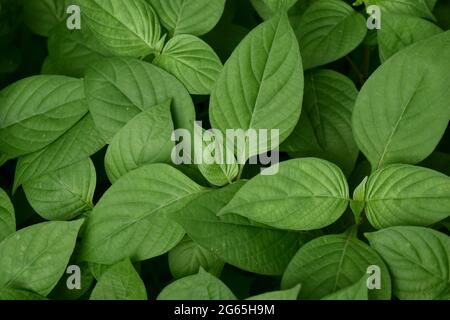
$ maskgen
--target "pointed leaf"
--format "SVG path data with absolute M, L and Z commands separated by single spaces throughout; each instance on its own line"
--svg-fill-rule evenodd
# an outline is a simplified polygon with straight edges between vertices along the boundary
M 295 230 L 309 230 L 320 229 L 333 223 L 345 212 L 349 201 L 349 191 L 345 176 L 337 166 L 324 160 L 312 158 L 306 158 L 286 161 L 281 163 L 277 174 L 270 176 L 258 175 L 243 186 L 226 206 L 220 211 L 220 215 L 231 213 L 240 215 L 254 221 L 280 229 Z

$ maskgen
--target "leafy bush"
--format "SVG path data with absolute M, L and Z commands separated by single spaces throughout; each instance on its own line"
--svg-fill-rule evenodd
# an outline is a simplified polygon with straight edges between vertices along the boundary
M 450 1 L 360 0 L 353 4 L 343 0 L 41 0 L 0 0 L 0 156 L 1 170 L 0 209 L 0 299 L 350 299 L 450 299 L 450 141 L 447 130 L 450 113 L 450 30 Z M 207 135 L 216 147 L 213 152 L 203 140 L 210 157 L 232 153 L 231 162 L 175 163 L 173 154 L 179 151 L 174 134 L 182 128 L 194 137 Z M 210 133 L 230 130 L 269 130 L 277 135 L 263 136 L 254 147 L 247 136 L 243 149 L 228 146 Z M 381 29 L 368 29 L 366 8 L 376 4 L 381 11 Z M 281 162 L 262 172 L 267 163 L 255 163 L 258 154 L 275 155 L 280 151 Z M 193 151 L 188 160 L 206 160 L 191 144 L 183 152 Z M 75 26 L 79 7 L 80 29 Z M 202 129 L 194 121 L 202 120 Z

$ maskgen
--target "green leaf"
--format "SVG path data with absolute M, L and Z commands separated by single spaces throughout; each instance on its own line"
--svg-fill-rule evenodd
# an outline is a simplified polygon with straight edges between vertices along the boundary
M 237 215 L 227 215 L 218 217 L 217 213 L 227 204 L 244 183 L 238 182 L 224 188 L 206 193 L 186 205 L 182 211 L 171 213 L 169 217 L 180 223 L 188 234 L 190 238 L 228 263 L 244 270 L 260 274 L 271 275 L 281 275 L 292 257 L 298 249 L 299 243 L 299 234 L 271 229 L 266 226 L 258 224 Z
M 245 300 L 297 300 L 297 298 L 301 289 L 301 285 L 297 285 L 291 289 L 278 291 L 269 292 L 250 297 Z
M 450 95 L 447 84 L 450 80 L 450 74 L 448 70 L 450 63 L 448 57 L 450 53 L 450 31 L 441 34 L 407 47 L 387 61 L 373 73 L 362 89 L 356 102 L 352 120 L 355 139 L 360 149 L 370 161 L 373 170 L 395 163 L 415 164 L 423 160 L 432 153 L 447 128 L 450 111 L 448 103 Z
M 220 215 L 232 213 L 240 215 L 253 221 L 265 224 L 276 228 L 290 230 L 313 230 L 322 228 L 335 222 L 345 211 L 349 202 L 349 191 L 345 176 L 337 166 L 324 160 L 312 158 L 290 160 L 280 163 L 278 174 L 270 176 L 258 175 L 243 186 L 232 199 L 219 213 Z
M 319 0 L 313 2 L 308 8 L 299 20 L 298 24 L 294 27 L 300 46 L 300 51 L 302 55 L 303 63 L 305 69 L 310 69 L 318 66 L 327 64 L 343 57 L 355 49 L 365 38 L 367 31 L 366 21 L 363 16 L 343 1 L 337 0 Z
M 421 40 L 424 40 L 442 32 L 442 29 L 435 25 L 435 24 L 421 18 L 383 12 L 382 15 L 382 28 L 378 32 L 377 39 L 378 39 L 380 59 L 383 63 L 385 61 L 397 52 L 406 47 Z
M 95 62 L 96 60 L 104 58 L 112 54 L 97 40 L 92 32 L 87 26 L 83 26 L 81 30 L 69 30 L 66 25 L 66 23 L 61 23 L 60 25 L 53 29 L 50 33 L 48 41 L 48 49 L 50 59 L 60 73 L 70 76 L 79 77 L 84 76 L 84 73 L 87 66 Z
M 2 301 L 6 300 L 13 301 L 25 301 L 32 300 L 30 301 L 43 300 L 47 300 L 46 298 L 38 294 L 31 292 L 22 290 L 10 289 L 0 289 L 0 300 Z
M 366 6 L 373 5 L 378 5 L 383 11 L 400 14 L 419 17 L 431 20 L 436 20 L 432 12 L 437 0 L 410 0 L 406 1 L 392 0 L 363 0 L 366 4 Z
M 331 70 L 322 70 L 318 69 L 305 73 L 305 93 L 301 118 L 294 131 L 281 147 L 282 151 L 288 151 L 292 156 L 311 157 L 317 157 L 332 161 L 340 166 L 348 176 L 353 171 L 359 151 L 353 136 L 351 125 L 351 117 L 358 92 L 352 81 L 343 75 Z
M 217 24 L 221 17 L 225 6 L 225 0 L 147 0 L 156 10 L 165 28 L 170 32 L 171 36 L 182 34 L 202 35 L 208 32 Z
M 403 300 L 426 300 L 437 299 L 450 293 L 450 272 L 449 268 L 450 260 L 450 238 L 446 235 L 433 230 L 421 227 L 393 227 L 373 233 L 365 234 L 371 245 L 382 257 L 386 262 L 393 277 L 393 292 L 396 297 Z
M 235 300 L 236 298 L 227 286 L 221 281 L 207 272 L 201 267 L 198 274 L 185 277 L 174 282 L 165 287 L 162 292 L 158 295 L 157 300 Z
M 409 165 L 392 165 L 377 171 L 369 177 L 366 187 L 366 194 L 365 198 L 366 206 L 365 210 L 368 219 L 373 226 L 378 229 L 394 226 L 409 225 L 427 226 L 438 222 L 450 216 L 450 178 L 446 175 L 430 169 L 422 168 Z
M 165 218 L 164 214 L 182 208 L 185 202 L 205 190 L 175 169 L 168 165 L 162 164 L 149 164 L 135 170 L 121 177 L 103 196 L 93 210 L 88 220 L 83 235 L 81 258 L 86 261 L 104 264 L 112 264 L 129 257 L 134 261 L 141 261 L 163 254 L 171 249 L 182 239 L 184 232 L 182 228 L 175 223 Z
M 233 150 L 229 149 L 227 143 L 218 139 L 211 131 L 203 129 L 195 123 L 194 136 L 194 141 L 202 141 L 203 147 L 203 152 L 195 153 L 195 163 L 198 163 L 198 168 L 201 173 L 208 181 L 210 183 L 217 186 L 223 186 L 230 183 L 238 176 L 239 170 L 239 166 L 234 156 Z M 229 155 L 233 156 L 228 159 Z
M 288 137 L 297 123 L 300 115 L 303 92 L 303 77 L 301 59 L 293 31 L 286 16 L 280 15 L 260 25 L 250 32 L 235 50 L 225 65 L 211 96 L 210 109 L 210 119 L 212 126 L 226 132 L 227 129 L 268 129 L 278 129 L 280 143 Z M 278 147 L 273 143 L 270 137 L 265 141 L 259 141 L 258 150 L 245 150 L 244 154 L 237 156 L 247 158 Z
M 215 276 L 219 276 L 224 266 L 224 262 L 212 253 L 199 245 L 186 236 L 178 245 L 169 252 L 169 267 L 172 274 L 176 279 L 198 273 L 199 269 L 202 268 L 208 272 Z
M 143 57 L 160 50 L 160 45 L 161 29 L 158 18 L 152 7 L 143 0 L 75 0 L 80 5 L 82 16 L 82 20 L 95 35 L 100 42 L 112 52 L 120 56 L 139 57 Z
M 12 203 L 7 194 L 4 190 L 0 188 L 0 242 L 5 238 L 16 231 L 16 225 L 14 208 Z
M 368 300 L 367 275 L 364 275 L 359 281 L 352 285 L 348 287 L 342 289 L 329 295 L 328 295 L 321 299 L 324 300 Z
M 160 105 L 150 108 L 137 115 L 124 126 L 113 138 L 105 156 L 105 168 L 110 181 L 114 183 L 118 179 L 125 174 L 145 164 L 154 163 L 168 163 L 171 159 L 171 153 L 175 143 L 170 139 L 173 131 L 173 124 L 170 111 L 171 101 L 169 100 Z
M 21 0 L 23 7 L 23 16 L 25 24 L 35 33 L 47 37 L 52 29 L 65 19 L 66 15 L 67 1 L 63 0 Z
M 0 125 L 0 151 L 10 157 L 14 158 L 37 151 L 47 146 L 56 140 L 78 123 L 88 111 L 83 91 L 83 81 L 62 76 L 50 76 L 35 76 L 23 79 L 3 89 L 0 93 L 3 98 L 0 107 L 0 117 L 2 121 Z
M 145 286 L 139 275 L 134 268 L 129 259 L 126 259 L 113 265 L 104 273 L 92 292 L 89 300 L 147 300 L 147 295 Z
M 59 170 L 30 181 L 23 185 L 24 190 L 28 201 L 33 208 L 39 215 L 48 220 L 70 220 L 93 208 L 93 199 L 96 183 L 96 174 L 94 165 L 89 158 L 68 167 Z
M 11 235 L 0 243 L 0 271 L 0 288 L 11 289 L 20 289 L 32 291 L 41 295 L 46 296 L 56 284 L 64 272 L 67 264 L 74 248 L 78 232 L 84 220 L 79 220 L 72 222 L 48 222 L 33 225 L 24 229 L 22 229 Z
M 48 174 L 54 171 L 68 167 L 94 154 L 104 146 L 104 141 L 97 130 L 90 114 L 88 112 L 84 117 L 64 134 L 45 148 L 35 152 L 19 158 L 16 168 L 14 186 L 14 191 L 22 184 L 44 175 Z
M 125 124 L 139 113 L 145 110 L 163 103 L 172 98 L 172 115 L 175 128 L 181 128 L 192 129 L 195 117 L 195 112 L 192 100 L 187 91 L 174 77 L 163 70 L 146 62 L 132 59 L 117 58 L 104 59 L 91 65 L 87 69 L 85 79 L 86 95 L 88 99 L 89 107 L 97 127 L 109 143 L 113 137 Z
M 343 234 L 341 235 L 328 235 L 313 240 L 301 247 L 288 266 L 283 276 L 281 288 L 290 288 L 300 283 L 302 286 L 299 297 L 301 299 L 319 299 L 352 285 L 361 279 L 362 275 L 366 274 L 369 266 L 375 265 L 381 268 L 381 289 L 369 292 L 370 297 L 376 299 L 390 299 L 391 295 L 391 285 L 389 271 L 379 256 L 366 244 L 350 235 Z
M 223 67 L 219 58 L 211 47 L 204 41 L 192 35 L 178 35 L 168 41 L 164 47 L 160 55 L 156 57 L 153 63 L 158 66 L 169 72 L 182 82 L 191 94 L 204 95 L 210 94 L 213 87 Z
M 288 11 L 298 0 L 250 0 L 255 9 L 262 18 L 266 20 L 270 18 L 278 12 Z M 305 0 L 300 0 L 301 3 Z

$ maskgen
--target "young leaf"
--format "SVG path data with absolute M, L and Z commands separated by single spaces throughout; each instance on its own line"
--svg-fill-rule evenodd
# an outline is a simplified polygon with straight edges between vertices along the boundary
M 185 277 L 174 282 L 165 287 L 161 293 L 157 297 L 158 300 L 235 300 L 236 298 L 229 288 L 224 283 L 207 272 L 202 267 L 198 273 L 198 274 Z
M 0 125 L 0 151 L 10 157 L 14 158 L 37 151 L 47 146 L 56 140 L 78 123 L 88 111 L 83 91 L 83 81 L 77 79 L 61 76 L 33 76 L 19 81 L 0 91 L 3 98 L 0 107 L 0 117 L 2 121 Z
M 430 22 L 421 18 L 397 14 L 393 14 L 384 12 L 382 14 L 382 28 L 378 32 L 377 36 L 379 48 L 380 60 L 383 62 L 402 49 L 412 44 L 421 40 L 424 40 L 442 32 L 442 29 Z
M 297 298 L 301 289 L 301 285 L 297 285 L 291 289 L 278 291 L 269 292 L 262 294 L 261 294 L 247 298 L 246 300 L 297 300 Z
M 435 148 L 447 128 L 450 111 L 447 101 L 450 100 L 450 93 L 447 84 L 450 79 L 450 74 L 447 70 L 450 66 L 450 31 L 441 34 L 407 47 L 387 61 L 371 76 L 362 89 L 357 99 L 352 119 L 354 136 L 359 147 L 371 163 L 373 171 L 384 166 L 395 163 L 402 163 L 415 164 L 425 159 Z
M 93 199 L 96 183 L 96 175 L 95 168 L 91 160 L 88 158 L 68 167 L 59 170 L 30 181 L 23 185 L 24 191 L 28 201 L 33 208 L 39 215 L 48 220 L 70 220 L 87 211 L 93 208 Z
M 195 274 L 202 268 L 208 272 L 215 276 L 219 276 L 224 266 L 224 262 L 212 253 L 199 245 L 186 236 L 178 245 L 169 252 L 168 260 L 169 262 L 169 267 L 172 274 L 176 279 Z
M 164 47 L 160 55 L 155 58 L 153 62 L 156 65 L 169 72 L 182 82 L 191 94 L 206 95 L 210 93 L 223 67 L 219 58 L 211 47 L 204 41 L 192 35 L 178 35 L 168 41 Z
M 112 264 L 129 257 L 134 261 L 140 261 L 163 254 L 171 249 L 182 239 L 184 232 L 180 226 L 164 217 L 164 213 L 178 210 L 190 199 L 205 190 L 175 169 L 168 165 L 162 164 L 149 164 L 130 172 L 119 179 L 103 196 L 93 210 L 88 220 L 83 235 L 81 258 L 86 261 L 104 264 Z
M 433 230 L 421 227 L 393 227 L 373 233 L 366 234 L 372 247 L 379 253 L 386 262 L 393 277 L 393 292 L 396 297 L 403 300 L 421 300 L 436 299 L 449 294 L 450 290 L 450 272 L 449 268 L 450 260 L 450 238 L 446 235 Z
M 66 16 L 67 0 L 22 0 L 24 22 L 33 32 L 42 36 L 48 36 L 51 30 L 61 22 Z
M 15 191 L 21 184 L 26 183 L 36 178 L 70 166 L 94 154 L 102 148 L 105 143 L 97 130 L 90 114 L 88 112 L 84 117 L 64 134 L 45 148 L 35 152 L 19 158 L 16 168 L 14 186 Z
M 367 218 L 374 227 L 378 229 L 394 226 L 409 225 L 417 225 L 427 226 L 438 222 L 450 216 L 450 178 L 444 174 L 428 169 L 407 165 L 392 165 L 377 171 L 370 176 L 366 186 L 365 207 Z
M 313 2 L 308 8 L 300 19 L 298 24 L 295 28 L 297 37 L 300 45 L 300 51 L 302 55 L 304 69 L 310 69 L 318 66 L 327 64 L 343 57 L 355 49 L 365 38 L 367 31 L 366 21 L 363 16 L 343 1 L 337 0 L 319 0 Z
M 297 123 L 300 115 L 303 92 L 303 77 L 301 59 L 293 31 L 286 16 L 280 15 L 260 25 L 250 32 L 234 51 L 232 55 L 226 63 L 212 92 L 210 106 L 210 119 L 212 126 L 225 132 L 229 129 L 279 129 L 279 136 L 280 142 L 284 141 L 292 131 Z M 278 147 L 270 141 L 259 141 L 259 150 L 249 150 L 243 155 L 249 157 L 267 151 L 269 146 L 273 148 Z
M 211 132 L 203 129 L 196 124 L 195 125 L 194 134 L 197 140 L 202 142 L 204 151 L 194 155 L 199 170 L 209 183 L 218 186 L 223 186 L 230 183 L 238 176 L 239 170 L 239 166 L 234 156 L 234 151 L 229 148 L 227 150 L 227 144 L 223 141 L 218 140 L 216 136 Z M 228 159 L 228 155 L 233 155 Z
M 349 200 L 349 191 L 345 176 L 337 166 L 324 160 L 312 158 L 305 158 L 286 161 L 280 164 L 278 174 L 270 176 L 259 175 L 248 182 L 240 189 L 229 203 L 218 213 L 221 215 L 231 213 L 240 215 L 257 222 L 281 229 L 292 230 L 313 230 L 322 228 L 335 222 L 346 210 Z
M 143 111 L 172 99 L 172 115 L 175 128 L 192 129 L 195 117 L 195 112 L 192 100 L 184 87 L 171 75 L 165 71 L 148 63 L 139 60 L 119 58 L 110 58 L 91 65 L 87 68 L 85 79 L 85 88 L 90 110 L 98 129 L 109 143 L 114 135 L 130 120 Z
M 80 5 L 83 21 L 94 34 L 99 41 L 112 52 L 120 56 L 139 57 L 143 57 L 160 50 L 160 45 L 161 29 L 158 18 L 152 7 L 143 0 L 76 0 L 77 4 Z
M 329 295 L 325 296 L 322 300 L 368 300 L 367 275 L 364 275 L 359 281 L 352 285 L 348 287 L 342 289 Z
M 171 36 L 182 34 L 202 35 L 210 31 L 217 23 L 221 17 L 224 10 L 225 0 L 147 0 L 156 10 L 161 20 L 161 22 L 167 30 L 169 30 Z
M 15 213 L 13 205 L 7 194 L 4 190 L 0 188 L 0 242 L 5 238 L 16 231 Z
M 69 76 L 80 77 L 84 76 L 84 73 L 87 66 L 93 63 L 97 60 L 110 56 L 111 54 L 102 44 L 98 42 L 94 35 L 87 26 L 83 26 L 81 30 L 69 30 L 66 25 L 65 21 L 51 31 L 48 40 L 48 49 L 50 59 L 57 69 L 59 74 L 64 74 Z
M 126 259 L 113 265 L 104 273 L 92 292 L 90 296 L 90 300 L 147 300 L 147 294 L 145 286 L 142 280 L 131 263 L 129 259 Z
M 391 285 L 389 271 L 377 253 L 364 243 L 350 235 L 344 234 L 340 235 L 328 235 L 313 240 L 301 247 L 288 266 L 283 276 L 281 288 L 290 288 L 300 283 L 302 286 L 299 297 L 301 299 L 319 299 L 352 285 L 361 279 L 362 275 L 366 274 L 368 267 L 374 265 L 380 268 L 380 277 L 381 289 L 376 289 L 369 292 L 370 297 L 376 299 L 390 299 L 391 295 Z
M 183 210 L 169 214 L 169 217 L 181 224 L 191 238 L 197 243 L 219 257 L 226 262 L 244 270 L 265 275 L 281 275 L 292 257 L 298 249 L 299 243 L 299 234 L 271 229 L 266 226 L 258 224 L 239 216 L 230 214 L 218 217 L 217 213 L 227 204 L 243 184 L 239 182 L 220 189 L 206 193 L 187 204 Z
M 78 232 L 84 220 L 79 220 L 72 222 L 49 222 L 37 224 L 18 231 L 0 242 L 0 271 L 0 288 L 9 289 L 20 289 L 32 291 L 41 295 L 45 296 L 50 293 L 64 272 L 67 264 L 74 248 Z
M 351 125 L 351 117 L 358 92 L 352 81 L 343 75 L 331 70 L 322 70 L 318 69 L 305 73 L 305 91 L 302 114 L 299 122 L 291 135 L 281 146 L 281 150 L 289 152 L 291 156 L 309 157 L 317 157 L 332 161 L 340 166 L 346 175 L 350 175 L 355 165 L 359 150 L 354 140 Z
M 171 159 L 171 152 L 174 146 L 171 136 L 173 131 L 173 124 L 170 111 L 171 101 L 169 100 L 160 105 L 150 108 L 137 115 L 124 126 L 113 138 L 105 156 L 105 168 L 110 181 L 114 183 L 118 179 L 125 174 L 145 164 L 154 163 L 168 163 Z

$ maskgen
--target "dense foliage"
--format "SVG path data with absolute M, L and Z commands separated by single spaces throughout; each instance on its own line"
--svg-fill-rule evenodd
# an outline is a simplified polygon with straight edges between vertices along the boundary
M 450 30 L 450 0 L 431 0 L 255 0 L 0 0 L 0 299 L 334 299 L 450 299 L 450 137 L 447 129 L 450 116 Z M 186 129 L 195 137 L 211 128 L 223 133 L 230 129 L 276 131 L 278 136 L 267 135 L 254 147 L 247 138 L 243 150 L 231 147 L 232 161 L 225 163 L 198 162 L 177 164 L 173 160 L 176 129 Z M 275 155 L 279 149 L 280 163 L 274 175 L 260 170 L 264 164 L 251 161 L 259 154 Z M 381 12 L 380 28 L 369 28 L 374 4 Z M 210 137 L 218 148 L 213 156 L 231 151 L 224 143 Z M 204 153 L 190 157 L 204 161 Z

